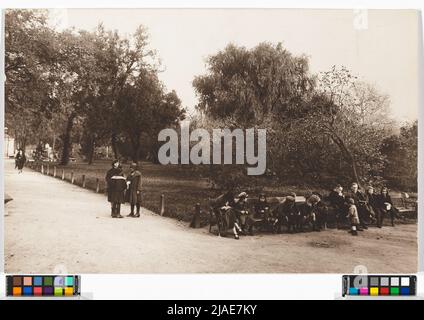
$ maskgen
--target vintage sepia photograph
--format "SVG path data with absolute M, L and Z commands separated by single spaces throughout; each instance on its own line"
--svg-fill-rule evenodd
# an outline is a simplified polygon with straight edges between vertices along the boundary
M 419 10 L 248 9 L 137 9 L 3 9 L 5 74 L 4 143 L 4 200 L 5 272 L 22 274 L 91 273 L 348 273 L 360 271 L 372 273 L 415 273 L 418 269 L 417 221 L 418 217 L 418 141 L 420 30 Z

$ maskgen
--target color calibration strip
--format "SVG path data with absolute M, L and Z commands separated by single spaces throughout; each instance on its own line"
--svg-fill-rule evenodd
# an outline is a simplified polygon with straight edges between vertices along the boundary
M 16 297 L 32 297 L 43 296 L 66 297 L 76 296 L 80 295 L 80 276 L 72 275 L 8 275 L 6 277 L 7 291 L 6 289 L 7 296 Z
M 416 276 L 406 275 L 347 275 L 343 277 L 343 296 L 412 296 L 416 295 Z

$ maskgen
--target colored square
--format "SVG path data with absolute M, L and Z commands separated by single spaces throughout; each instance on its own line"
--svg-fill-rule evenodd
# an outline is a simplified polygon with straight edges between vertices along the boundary
M 375 287 L 379 285 L 379 281 L 378 277 L 370 277 L 370 286 Z
M 389 286 L 389 278 L 387 277 L 382 277 L 380 280 L 380 285 L 383 286 Z
M 65 296 L 72 296 L 73 294 L 73 288 L 71 287 L 69 288 L 65 288 L 64 291 Z
M 34 277 L 33 280 L 33 285 L 36 286 L 42 286 L 42 277 Z
M 34 287 L 33 290 L 34 296 L 41 296 L 42 294 L 42 287 Z
M 359 289 L 360 295 L 368 295 L 368 288 L 361 288 Z
M 380 288 L 380 295 L 389 295 L 389 288 L 385 287 L 384 288 Z
M 21 296 L 22 294 L 22 288 L 20 287 L 13 287 L 13 288 L 12 292 L 13 296 Z
M 410 293 L 409 287 L 402 287 L 401 290 L 401 295 L 409 295 Z
M 23 280 L 23 285 L 26 286 L 32 286 L 32 277 L 24 277 Z
M 23 287 L 23 295 L 32 295 L 32 287 Z
M 53 277 L 44 277 L 44 286 L 52 286 L 53 284 Z
M 371 287 L 370 290 L 370 295 L 373 296 L 378 296 L 379 292 L 378 287 Z
M 54 286 L 57 287 L 63 287 L 64 285 L 64 277 L 60 276 L 58 276 L 54 278 Z
M 401 286 L 405 286 L 409 287 L 410 283 L 410 281 L 409 277 L 402 277 L 401 280 Z
M 13 286 L 20 287 L 18 286 L 22 286 L 22 279 L 23 281 L 22 277 L 18 276 L 14 277 L 13 278 Z
M 350 288 L 349 289 L 349 295 L 357 295 L 359 294 L 359 290 L 356 288 L 352 288 L 354 287 Z
M 69 276 L 65 278 L 65 286 L 73 286 L 73 279 L 74 281 L 73 277 Z
M 44 287 L 43 290 L 45 295 L 53 295 L 53 287 Z
M 62 296 L 63 294 L 63 288 L 59 288 L 55 287 L 54 290 L 54 296 Z
M 391 288 L 390 290 L 390 294 L 393 295 L 399 295 L 399 288 Z
M 392 277 L 391 280 L 391 286 L 399 286 L 399 278 L 397 277 Z

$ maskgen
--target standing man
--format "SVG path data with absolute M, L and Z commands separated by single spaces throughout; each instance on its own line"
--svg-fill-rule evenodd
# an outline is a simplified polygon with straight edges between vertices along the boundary
M 128 200 L 131 207 L 131 211 L 128 217 L 140 217 L 140 212 L 142 197 L 142 176 L 139 170 L 137 163 L 132 163 L 130 166 L 130 173 L 127 179 L 128 191 L 129 195 Z M 136 206 L 136 214 L 134 214 L 134 209 Z
M 332 216 L 335 220 L 336 224 L 336 228 L 339 229 L 341 225 L 343 225 L 345 218 L 347 208 L 345 202 L 345 197 L 343 193 L 343 187 L 339 184 L 338 183 L 330 193 L 328 197 L 328 199 L 330 203 L 330 211 L 332 214 Z
M 392 228 L 393 227 L 395 226 L 394 221 L 395 218 L 398 218 L 397 211 L 397 210 L 394 206 L 387 187 L 383 186 L 381 189 L 381 192 L 379 196 L 378 194 L 377 200 L 377 204 L 381 212 L 381 220 L 380 225 L 382 226 L 383 225 L 383 221 L 385 214 L 390 214 Z
M 112 167 L 107 173 L 105 178 L 107 185 L 107 190 L 108 200 L 111 204 L 111 214 L 112 218 L 124 218 L 120 213 L 120 209 L 121 203 L 124 203 L 125 197 L 125 193 L 126 185 L 125 180 L 122 169 L 120 165 L 119 160 L 114 160 L 112 163 Z
M 368 208 L 368 205 L 366 197 L 363 193 L 359 191 L 359 188 L 358 183 L 354 182 L 351 184 L 351 188 L 346 198 L 347 202 L 348 205 L 352 204 L 347 200 L 349 199 L 353 199 L 358 212 L 359 217 L 360 225 L 363 229 L 368 229 L 367 224 L 369 221 L 371 215 Z M 361 231 L 360 228 L 359 231 Z

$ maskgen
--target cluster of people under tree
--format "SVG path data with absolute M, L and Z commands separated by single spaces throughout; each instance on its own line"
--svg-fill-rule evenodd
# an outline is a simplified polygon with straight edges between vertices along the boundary
M 119 160 L 115 160 L 112 164 L 112 168 L 107 172 L 106 177 L 108 201 L 111 203 L 111 214 L 112 218 L 123 218 L 120 212 L 121 210 L 121 204 L 128 202 L 130 204 L 131 210 L 127 217 L 133 217 L 138 218 L 140 215 L 142 196 L 142 178 L 141 173 L 137 164 L 133 162 L 130 166 L 130 172 L 126 178 L 125 178 L 123 170 Z
M 252 235 L 255 227 L 265 228 L 276 233 L 282 233 L 282 227 L 286 226 L 288 233 L 304 232 L 306 226 L 310 225 L 313 231 L 320 231 L 327 227 L 327 223 L 331 221 L 335 222 L 335 227 L 340 228 L 346 224 L 350 224 L 350 233 L 357 236 L 357 232 L 367 229 L 369 224 L 376 223 L 377 227 L 382 228 L 385 215 L 390 216 L 392 226 L 394 226 L 394 219 L 398 216 L 388 191 L 388 187 L 382 187 L 379 195 L 375 194 L 372 186 L 367 187 L 364 193 L 360 191 L 357 183 L 352 183 L 349 191 L 344 195 L 342 185 L 337 185 L 323 201 L 323 197 L 318 193 L 313 193 L 301 204 L 296 203 L 296 193 L 290 193 L 284 200 L 274 207 L 269 203 L 265 194 L 260 194 L 251 211 L 248 205 L 248 196 L 246 192 L 242 192 L 236 195 L 230 191 L 211 201 L 210 205 L 213 214 L 225 229 L 232 228 L 235 239 L 239 239 L 239 234 Z
M 18 169 L 18 173 L 22 173 L 23 168 L 26 162 L 26 157 L 24 151 L 21 149 L 19 149 L 15 157 L 15 169 Z

